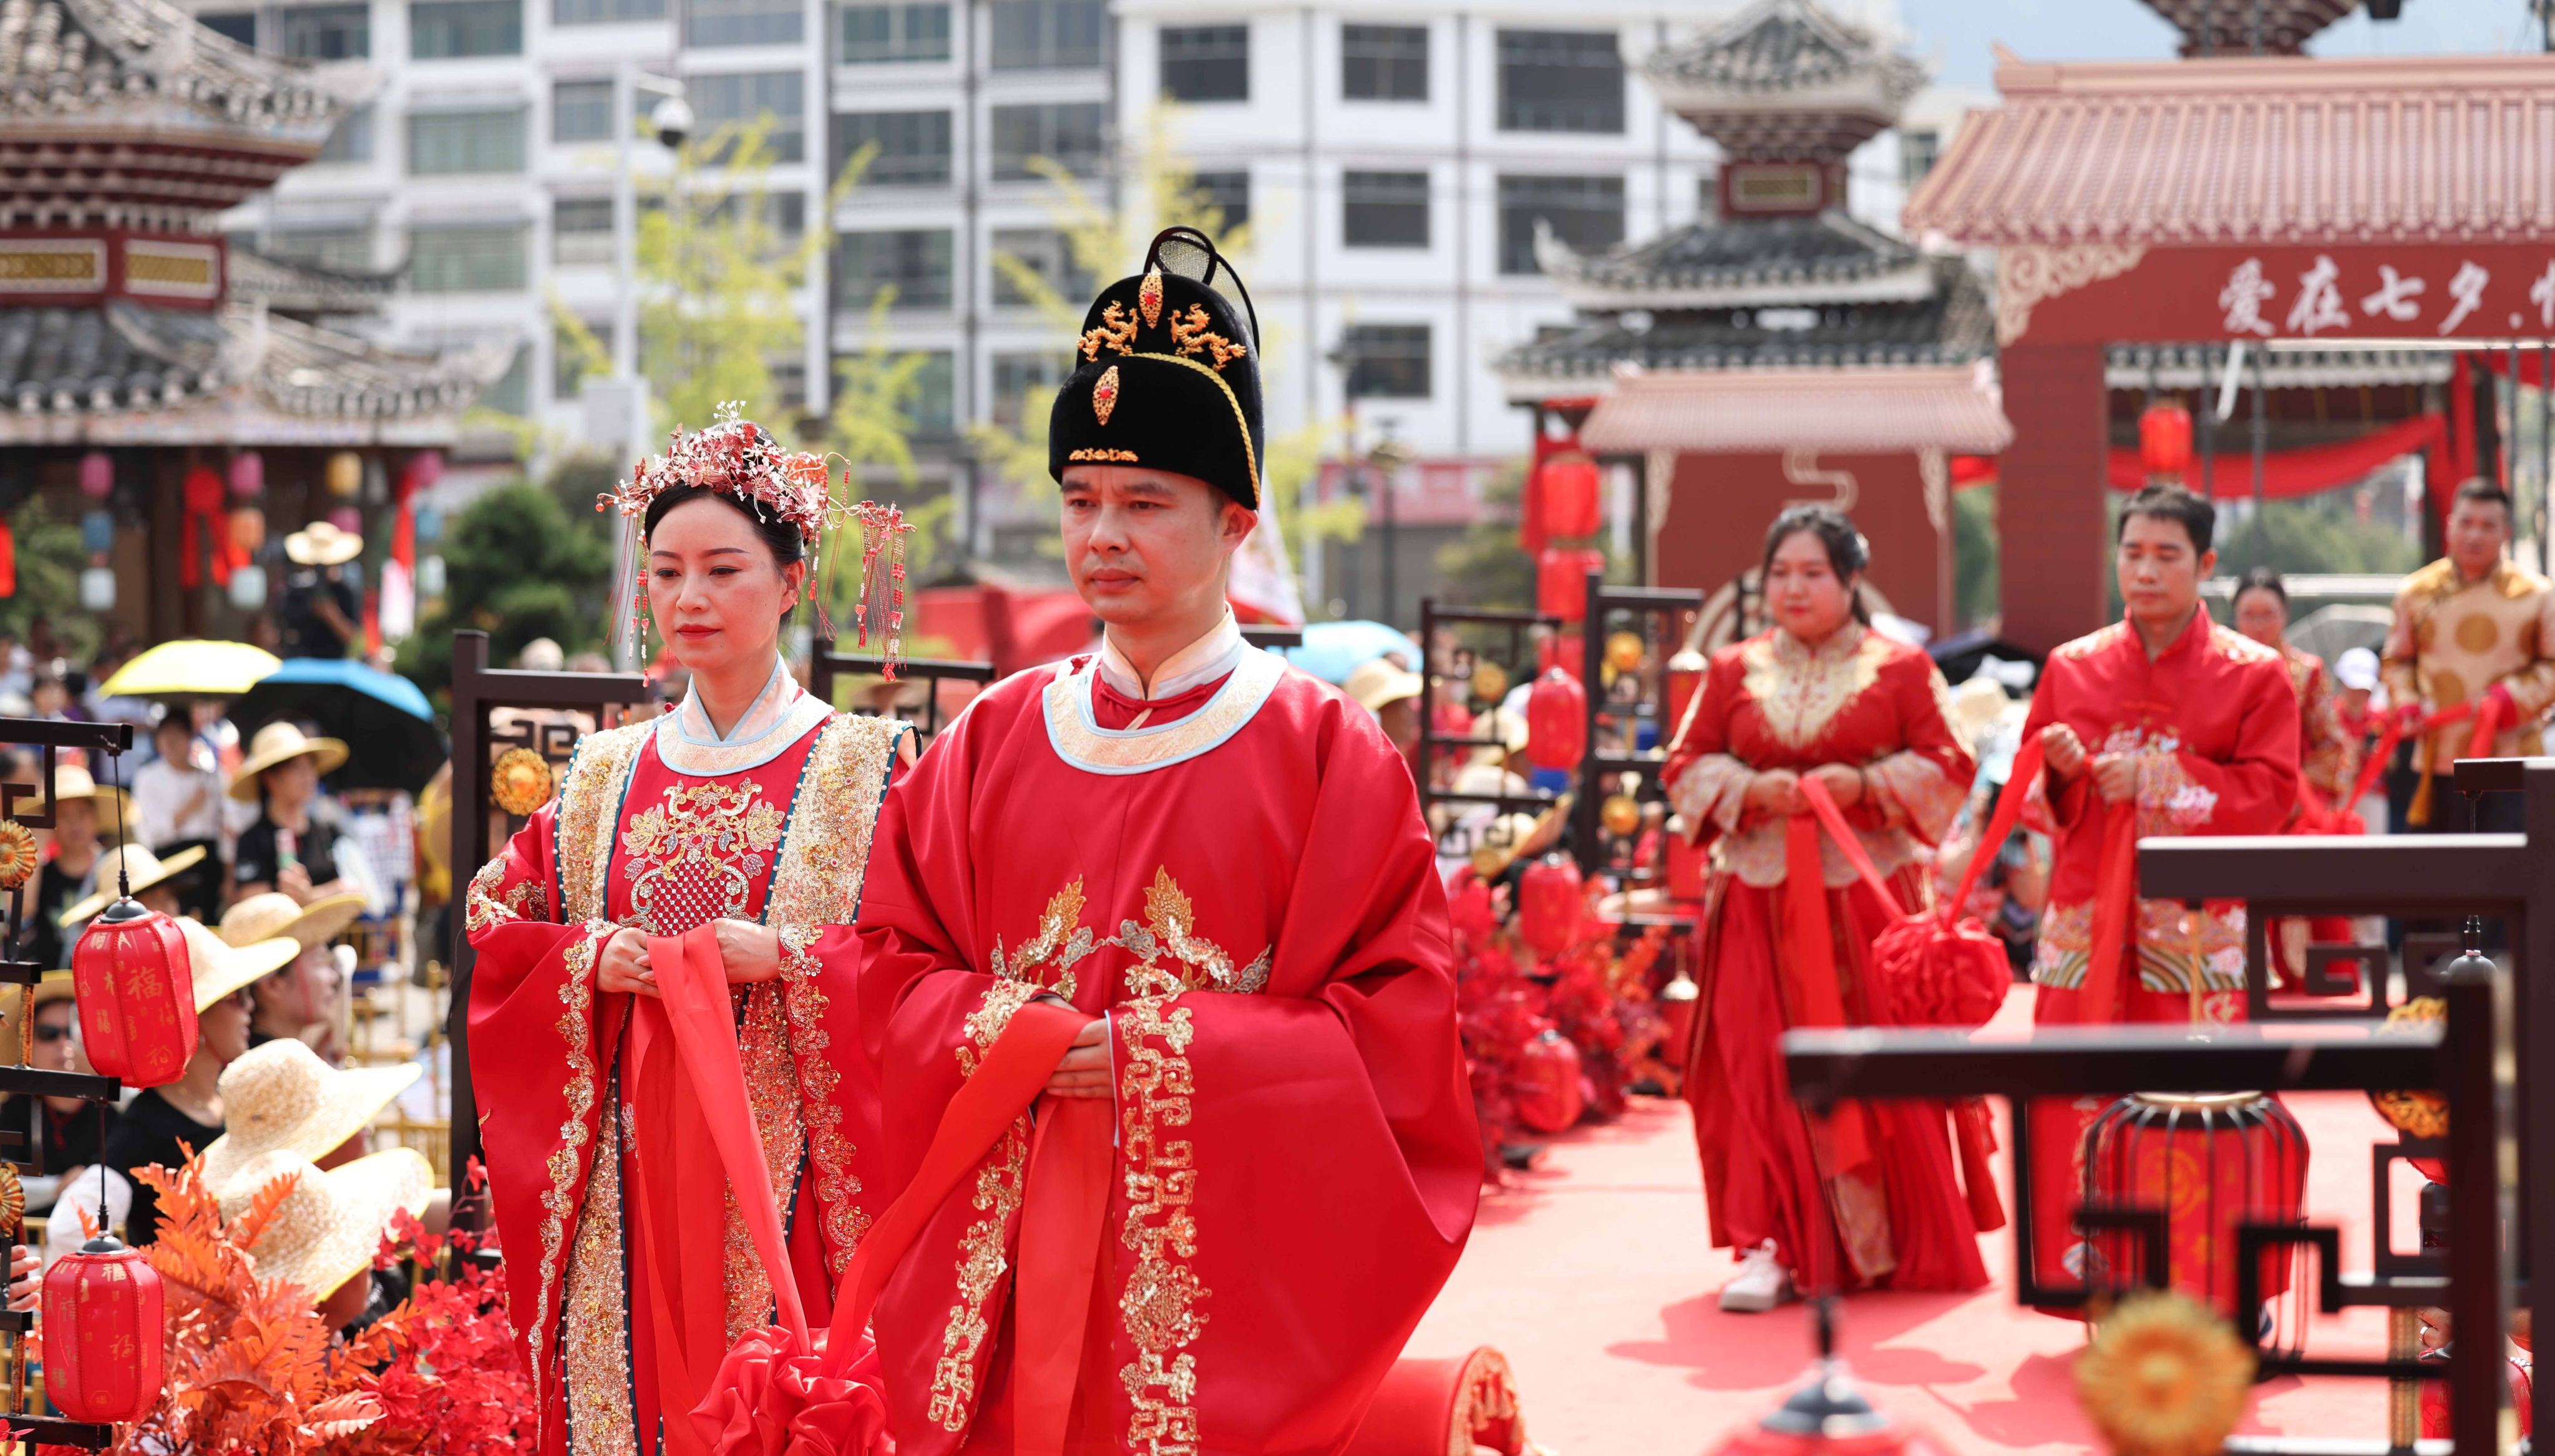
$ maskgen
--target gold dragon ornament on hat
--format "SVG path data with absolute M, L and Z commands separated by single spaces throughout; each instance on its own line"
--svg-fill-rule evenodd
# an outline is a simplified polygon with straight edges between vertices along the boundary
M 2123 1300 L 2101 1319 L 2093 1339 L 2078 1358 L 2075 1374 L 2079 1403 L 2117 1456 L 2216 1456 L 2245 1413 L 2255 1372 L 2256 1354 L 2213 1311 L 2182 1293 L 2145 1291 Z

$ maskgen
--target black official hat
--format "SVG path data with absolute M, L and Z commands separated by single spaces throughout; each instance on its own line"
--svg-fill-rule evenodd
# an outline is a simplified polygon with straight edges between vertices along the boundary
M 1049 427 L 1049 470 L 1060 483 L 1068 466 L 1080 463 L 1130 464 L 1201 478 L 1253 511 L 1260 509 L 1264 430 L 1256 317 L 1245 290 L 1242 315 L 1213 284 L 1220 273 L 1241 290 L 1241 281 L 1210 240 L 1193 228 L 1173 226 L 1152 240 L 1142 274 L 1110 284 L 1088 309 L 1078 349 L 1082 359 L 1054 398 Z

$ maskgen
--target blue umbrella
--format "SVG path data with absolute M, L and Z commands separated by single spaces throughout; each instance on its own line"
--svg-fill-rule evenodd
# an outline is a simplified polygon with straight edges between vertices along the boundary
M 349 660 L 291 658 L 232 704 L 230 715 L 244 739 L 269 722 L 284 720 L 314 726 L 319 733 L 345 742 L 349 761 L 331 777 L 337 789 L 423 789 L 449 754 L 425 694 L 410 680 Z
M 1404 667 L 1416 670 L 1421 653 L 1408 635 L 1385 623 L 1368 620 L 1310 623 L 1303 630 L 1303 645 L 1283 651 L 1291 665 L 1334 684 L 1343 683 L 1359 667 L 1389 654 L 1398 655 Z

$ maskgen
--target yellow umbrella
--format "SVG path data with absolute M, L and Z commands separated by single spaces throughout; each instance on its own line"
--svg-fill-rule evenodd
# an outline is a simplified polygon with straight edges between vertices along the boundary
M 164 643 L 133 658 L 104 683 L 103 694 L 109 696 L 235 696 L 246 692 L 251 685 L 277 671 L 282 666 L 278 658 L 249 644 L 229 641 L 185 640 Z

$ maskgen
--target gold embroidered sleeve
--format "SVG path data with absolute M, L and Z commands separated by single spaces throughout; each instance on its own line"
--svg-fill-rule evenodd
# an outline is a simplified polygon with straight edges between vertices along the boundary
M 1670 797 L 1685 820 L 1690 837 L 1702 839 L 1707 822 L 1725 833 L 1736 831 L 1740 825 L 1746 790 L 1753 772 L 1745 762 L 1728 754 L 1706 754 L 1689 765 L 1670 788 Z
M 1906 750 L 1884 757 L 1863 769 L 1877 802 L 1887 824 L 1904 827 L 1927 844 L 1937 844 L 1957 816 L 1967 794 L 1964 787 L 1956 783 L 1935 760 L 1921 753 Z
M 485 864 L 471 879 L 465 896 L 465 933 L 474 936 L 499 925 L 521 921 L 548 922 L 548 898 L 541 883 L 510 850 Z

